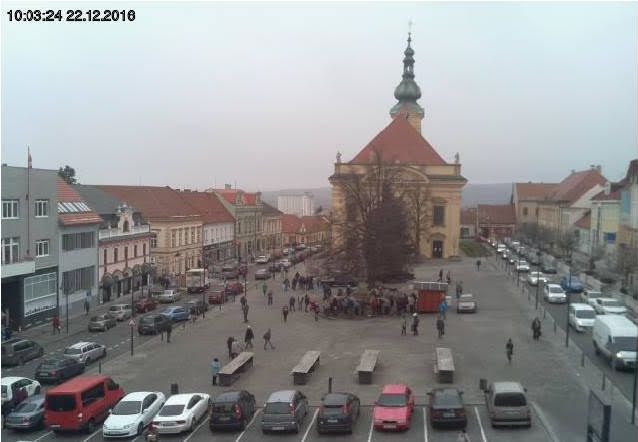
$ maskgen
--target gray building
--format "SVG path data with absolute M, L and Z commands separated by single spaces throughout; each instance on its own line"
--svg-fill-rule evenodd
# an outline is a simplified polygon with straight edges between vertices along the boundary
M 59 303 L 58 278 L 59 246 L 57 204 L 57 171 L 10 166 L 2 165 L 2 218 L 1 222 L 2 234 L 2 295 L 1 304 L 3 323 L 14 329 L 25 328 L 48 320 L 56 315 Z

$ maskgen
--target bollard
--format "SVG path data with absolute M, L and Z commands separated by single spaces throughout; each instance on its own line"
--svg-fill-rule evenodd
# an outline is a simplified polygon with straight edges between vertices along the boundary
M 329 377 L 328 382 L 328 393 L 332 393 L 332 381 L 333 381 L 332 377 Z
M 585 365 L 585 355 L 583 351 L 581 354 L 581 367 L 584 367 Z

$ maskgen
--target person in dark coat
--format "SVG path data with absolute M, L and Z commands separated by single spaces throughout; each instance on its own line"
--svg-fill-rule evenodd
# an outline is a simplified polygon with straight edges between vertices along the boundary
M 438 338 L 439 338 L 443 337 L 445 330 L 445 321 L 441 318 L 443 317 L 439 316 L 436 322 L 436 326 L 438 333 Z
M 289 311 L 292 312 L 296 311 L 295 308 L 295 296 L 293 295 L 292 294 L 289 300 Z
M 167 325 L 166 334 L 166 338 L 167 338 L 166 342 L 169 343 L 170 343 L 170 339 L 172 331 L 172 324 L 169 322 Z
M 417 313 L 414 313 L 413 315 L 411 329 L 412 327 L 413 335 L 416 336 L 418 335 L 419 318 Z
M 248 321 L 248 316 L 249 306 L 246 302 L 246 304 L 242 306 L 242 310 L 244 319 L 244 323 L 247 323 Z
M 267 345 L 270 345 L 271 349 L 275 350 L 275 346 L 272 344 L 271 339 L 271 331 L 270 327 L 264 335 L 263 334 L 264 344 L 264 350 L 267 350 Z
M 287 318 L 289 311 L 288 306 L 286 305 L 284 305 L 282 309 L 283 321 L 286 322 L 287 322 Z
M 245 347 L 246 349 L 251 348 L 252 350 L 253 346 L 252 340 L 254 339 L 254 333 L 250 325 L 248 325 L 245 333 L 245 337 L 244 339 L 245 343 Z
M 230 359 L 232 355 L 232 344 L 234 340 L 234 337 L 230 336 L 227 339 L 227 341 L 228 355 Z
M 310 300 L 308 294 L 305 294 L 304 299 L 305 308 L 305 312 L 308 312 L 308 308 L 310 303 Z
M 443 269 L 440 269 L 438 278 L 438 282 L 442 282 L 443 281 L 443 277 L 444 273 Z
M 509 364 L 511 364 L 513 353 L 513 349 L 514 347 L 511 338 L 508 338 L 508 340 L 506 344 L 506 354 L 508 361 Z
M 533 321 L 531 326 L 533 333 L 533 339 L 537 341 L 540 338 L 541 334 L 541 323 L 539 318 L 535 317 Z

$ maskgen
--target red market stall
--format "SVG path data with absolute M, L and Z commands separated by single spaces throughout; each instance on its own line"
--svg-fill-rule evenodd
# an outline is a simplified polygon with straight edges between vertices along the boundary
M 447 294 L 448 283 L 440 282 L 416 281 L 412 284 L 417 293 L 416 308 L 418 313 L 438 313 L 439 309 L 439 306 Z

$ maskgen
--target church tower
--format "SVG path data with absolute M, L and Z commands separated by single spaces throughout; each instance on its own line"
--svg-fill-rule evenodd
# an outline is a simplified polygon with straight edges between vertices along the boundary
M 395 89 L 394 95 L 398 102 L 390 109 L 390 114 L 393 119 L 400 115 L 404 118 L 407 118 L 408 122 L 421 134 L 421 122 L 424 117 L 424 109 L 416 102 L 421 96 L 421 90 L 414 79 L 414 51 L 411 47 L 411 32 L 408 35 L 408 45 L 404 52 L 402 80 Z

